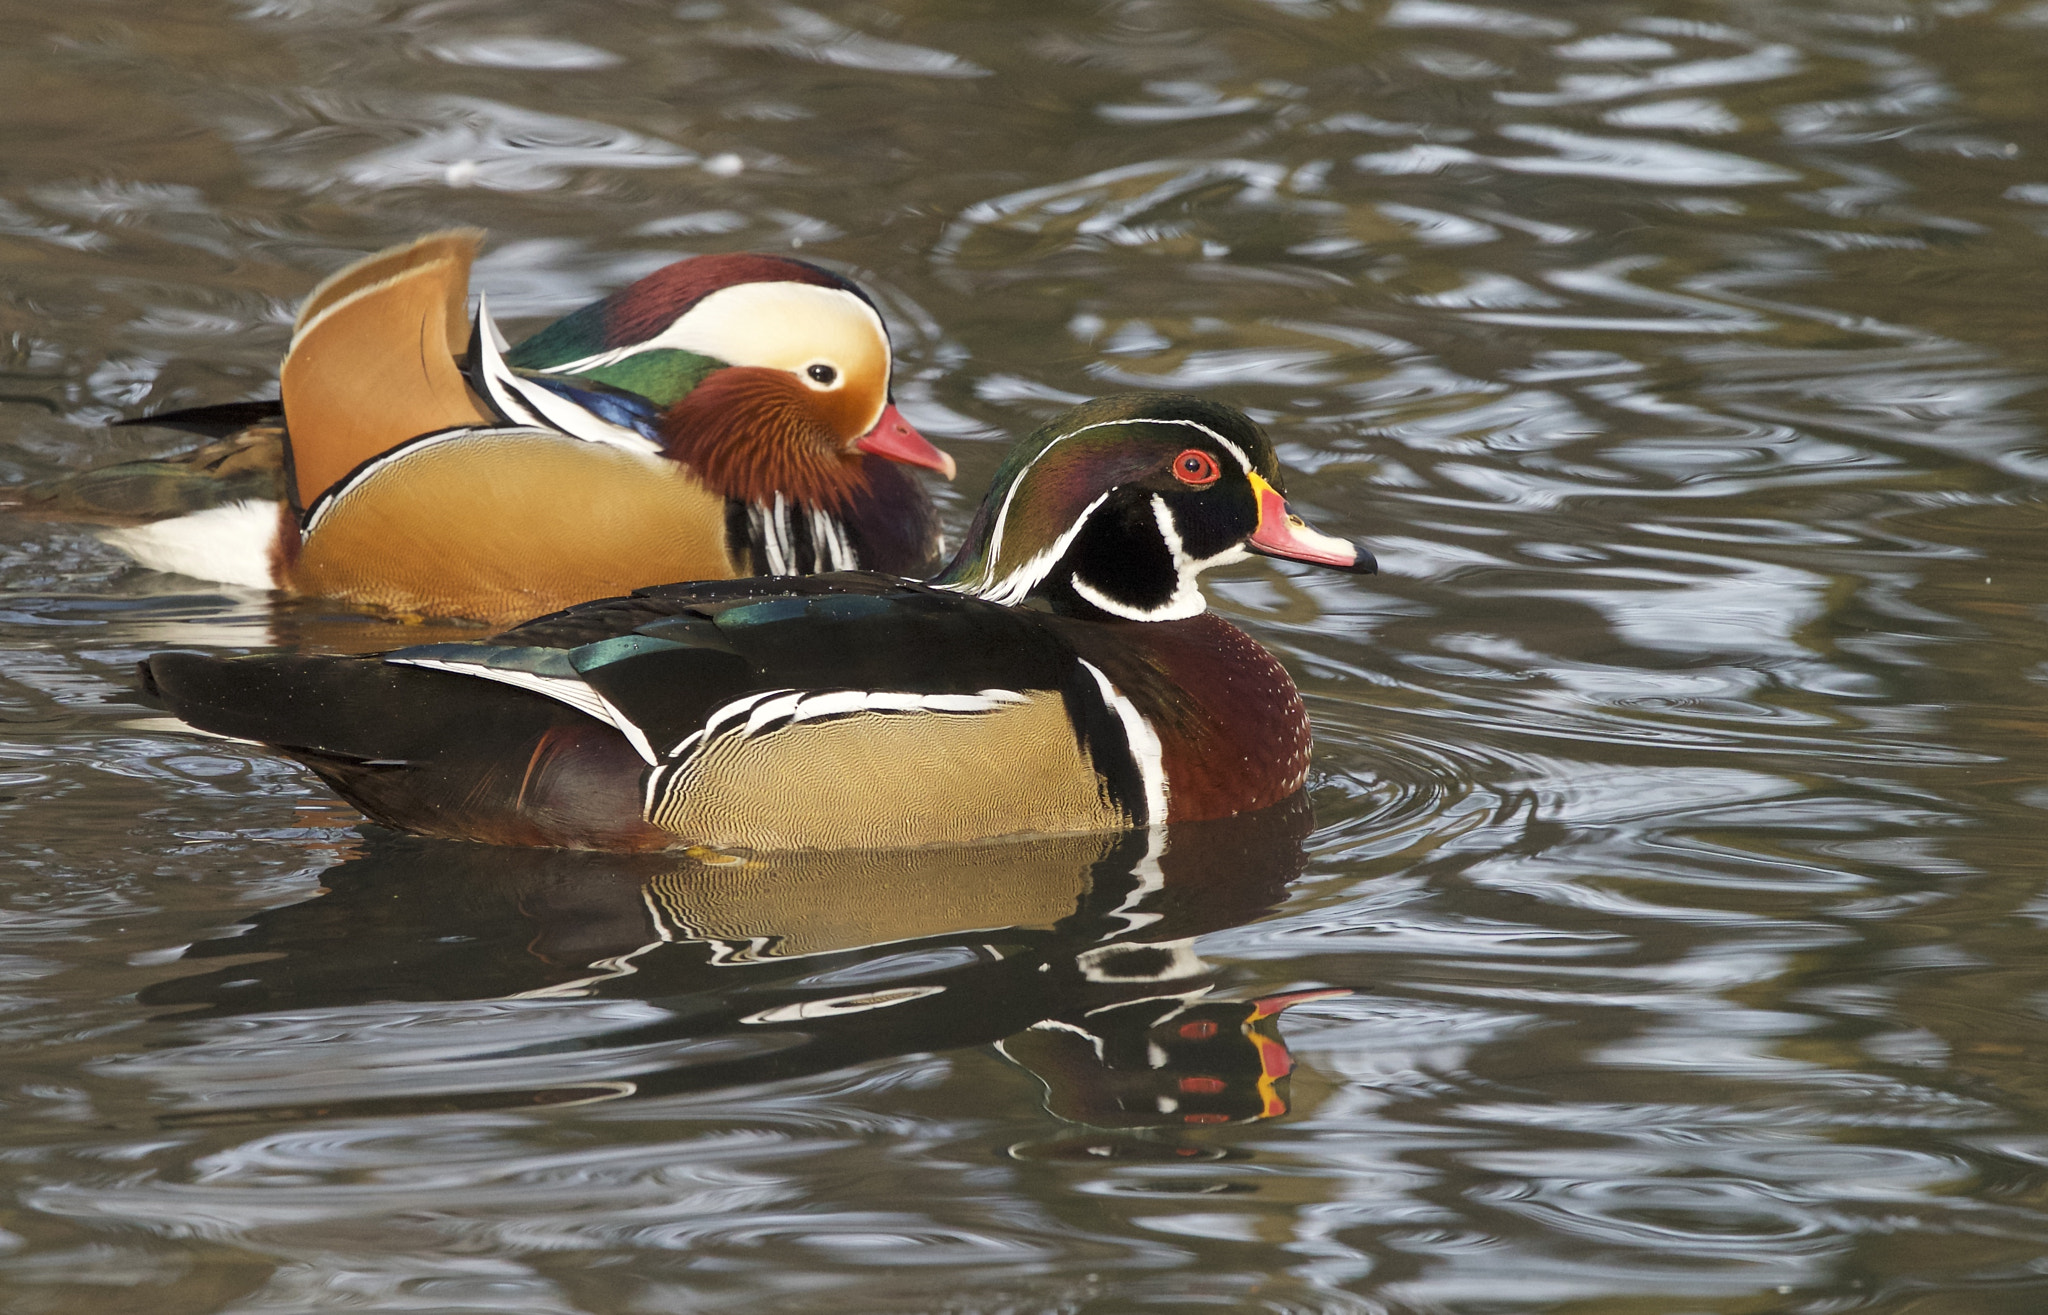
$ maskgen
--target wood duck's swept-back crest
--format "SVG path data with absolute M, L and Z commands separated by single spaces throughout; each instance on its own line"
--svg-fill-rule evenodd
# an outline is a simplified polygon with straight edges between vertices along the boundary
M 1270 444 L 1242 414 L 1198 399 L 1152 394 L 1111 399 L 1072 411 L 1021 445 L 984 503 L 958 561 L 929 585 L 863 573 L 673 585 L 567 609 L 478 644 L 432 644 L 367 658 L 155 656 L 143 665 L 144 688 L 195 727 L 281 747 L 378 821 L 427 834 L 525 844 L 631 849 L 699 846 L 754 851 L 896 847 L 1126 828 L 1221 817 L 1271 806 L 1299 791 L 1309 767 L 1309 728 L 1300 698 L 1282 666 L 1250 637 L 1203 609 L 1196 574 L 1252 551 L 1361 572 L 1374 568 L 1362 547 L 1311 530 L 1286 509 Z
M 714 255 L 678 261 L 509 347 L 481 298 L 472 318 L 466 288 L 482 234 L 459 229 L 373 255 L 330 276 L 304 302 L 280 376 L 281 401 L 253 415 L 248 403 L 154 418 L 221 439 L 198 453 L 105 469 L 15 494 L 16 505 L 36 515 L 108 525 L 102 536 L 149 566 L 245 585 L 354 600 L 392 610 L 504 622 L 665 580 L 862 568 L 921 572 L 939 548 L 935 509 L 905 464 L 953 475 L 953 463 L 908 425 L 890 400 L 890 340 L 873 301 L 851 281 L 815 265 L 778 256 Z

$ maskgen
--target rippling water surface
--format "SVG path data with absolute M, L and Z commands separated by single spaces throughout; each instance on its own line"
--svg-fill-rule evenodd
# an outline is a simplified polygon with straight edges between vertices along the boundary
M 416 633 L 135 570 L 83 532 L 0 520 L 0 1312 L 1388 1311 L 2025 1313 L 2048 1308 L 2048 955 L 2043 376 L 2048 360 L 2048 7 L 2030 0 L 1646 0 L 1522 6 L 1426 0 L 877 0 L 849 3 L 10 2 L 0 21 L 0 479 L 22 480 L 174 447 L 174 435 L 103 424 L 144 410 L 267 395 L 296 299 L 345 260 L 438 226 L 491 230 L 477 279 L 501 317 L 535 324 L 687 252 L 797 248 L 875 289 L 897 334 L 903 409 L 961 460 L 945 509 L 956 530 L 1011 437 L 1073 400 L 1129 385 L 1193 389 L 1250 408 L 1275 437 L 1307 513 L 1375 544 L 1385 573 L 1363 581 L 1260 563 L 1227 571 L 1213 595 L 1296 671 L 1319 732 L 1312 811 L 1193 833 L 720 869 L 424 844 L 368 830 L 287 762 L 164 729 L 132 696 L 131 663 L 156 648 L 405 643 Z

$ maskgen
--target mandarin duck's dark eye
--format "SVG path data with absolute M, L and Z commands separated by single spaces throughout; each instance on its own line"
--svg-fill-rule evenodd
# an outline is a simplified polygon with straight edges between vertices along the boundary
M 1215 482 L 1220 476 L 1220 468 L 1214 457 L 1207 452 L 1199 449 L 1188 449 L 1180 453 L 1173 461 L 1172 469 L 1174 474 L 1182 483 L 1195 487 L 1205 487 Z
M 838 372 L 832 365 L 821 363 L 815 363 L 806 367 L 805 373 L 813 381 L 821 387 L 830 387 L 838 378 Z

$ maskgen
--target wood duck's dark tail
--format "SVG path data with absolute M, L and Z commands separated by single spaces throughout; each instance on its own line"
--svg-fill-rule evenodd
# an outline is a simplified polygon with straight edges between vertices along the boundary
M 619 731 L 554 700 L 512 687 L 466 676 L 359 657 L 281 655 L 237 658 L 171 651 L 138 664 L 145 697 L 199 730 L 268 745 L 304 764 L 374 821 L 419 834 L 509 844 L 616 849 L 662 849 L 676 838 L 647 825 L 638 812 L 643 763 Z

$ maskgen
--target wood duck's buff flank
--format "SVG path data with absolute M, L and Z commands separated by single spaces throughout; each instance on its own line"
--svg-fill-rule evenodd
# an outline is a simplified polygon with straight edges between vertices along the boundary
M 19 492 L 16 503 L 37 514 L 109 525 L 103 536 L 149 565 L 240 584 L 348 599 L 401 612 L 463 616 L 500 623 L 665 580 L 860 568 L 922 571 L 938 548 L 936 511 L 904 463 L 952 475 L 953 463 L 912 429 L 889 401 L 890 343 L 874 303 L 851 281 L 807 263 L 774 256 L 705 256 L 672 264 L 508 348 L 481 298 L 473 318 L 466 308 L 469 272 L 482 235 L 468 229 L 431 236 L 359 261 L 320 284 L 303 304 L 280 376 L 281 402 L 207 408 L 157 419 L 222 435 L 230 419 L 263 425 L 232 436 L 275 454 L 260 472 L 241 459 L 231 479 L 211 446 L 169 461 L 139 462 Z
M 378 820 L 420 833 L 513 843 L 635 849 L 696 845 L 748 851 L 898 847 L 1193 821 L 1266 808 L 1299 791 L 1309 766 L 1309 729 L 1300 698 L 1280 663 L 1246 635 L 1201 608 L 1195 573 L 1252 550 L 1368 572 L 1370 553 L 1309 529 L 1285 509 L 1270 444 L 1242 414 L 1193 398 L 1134 394 L 1081 407 L 1021 445 L 990 493 L 954 566 L 929 585 L 861 573 L 671 585 L 564 610 L 481 643 L 427 645 L 369 658 L 155 656 L 142 668 L 146 689 L 199 728 L 281 747 Z

